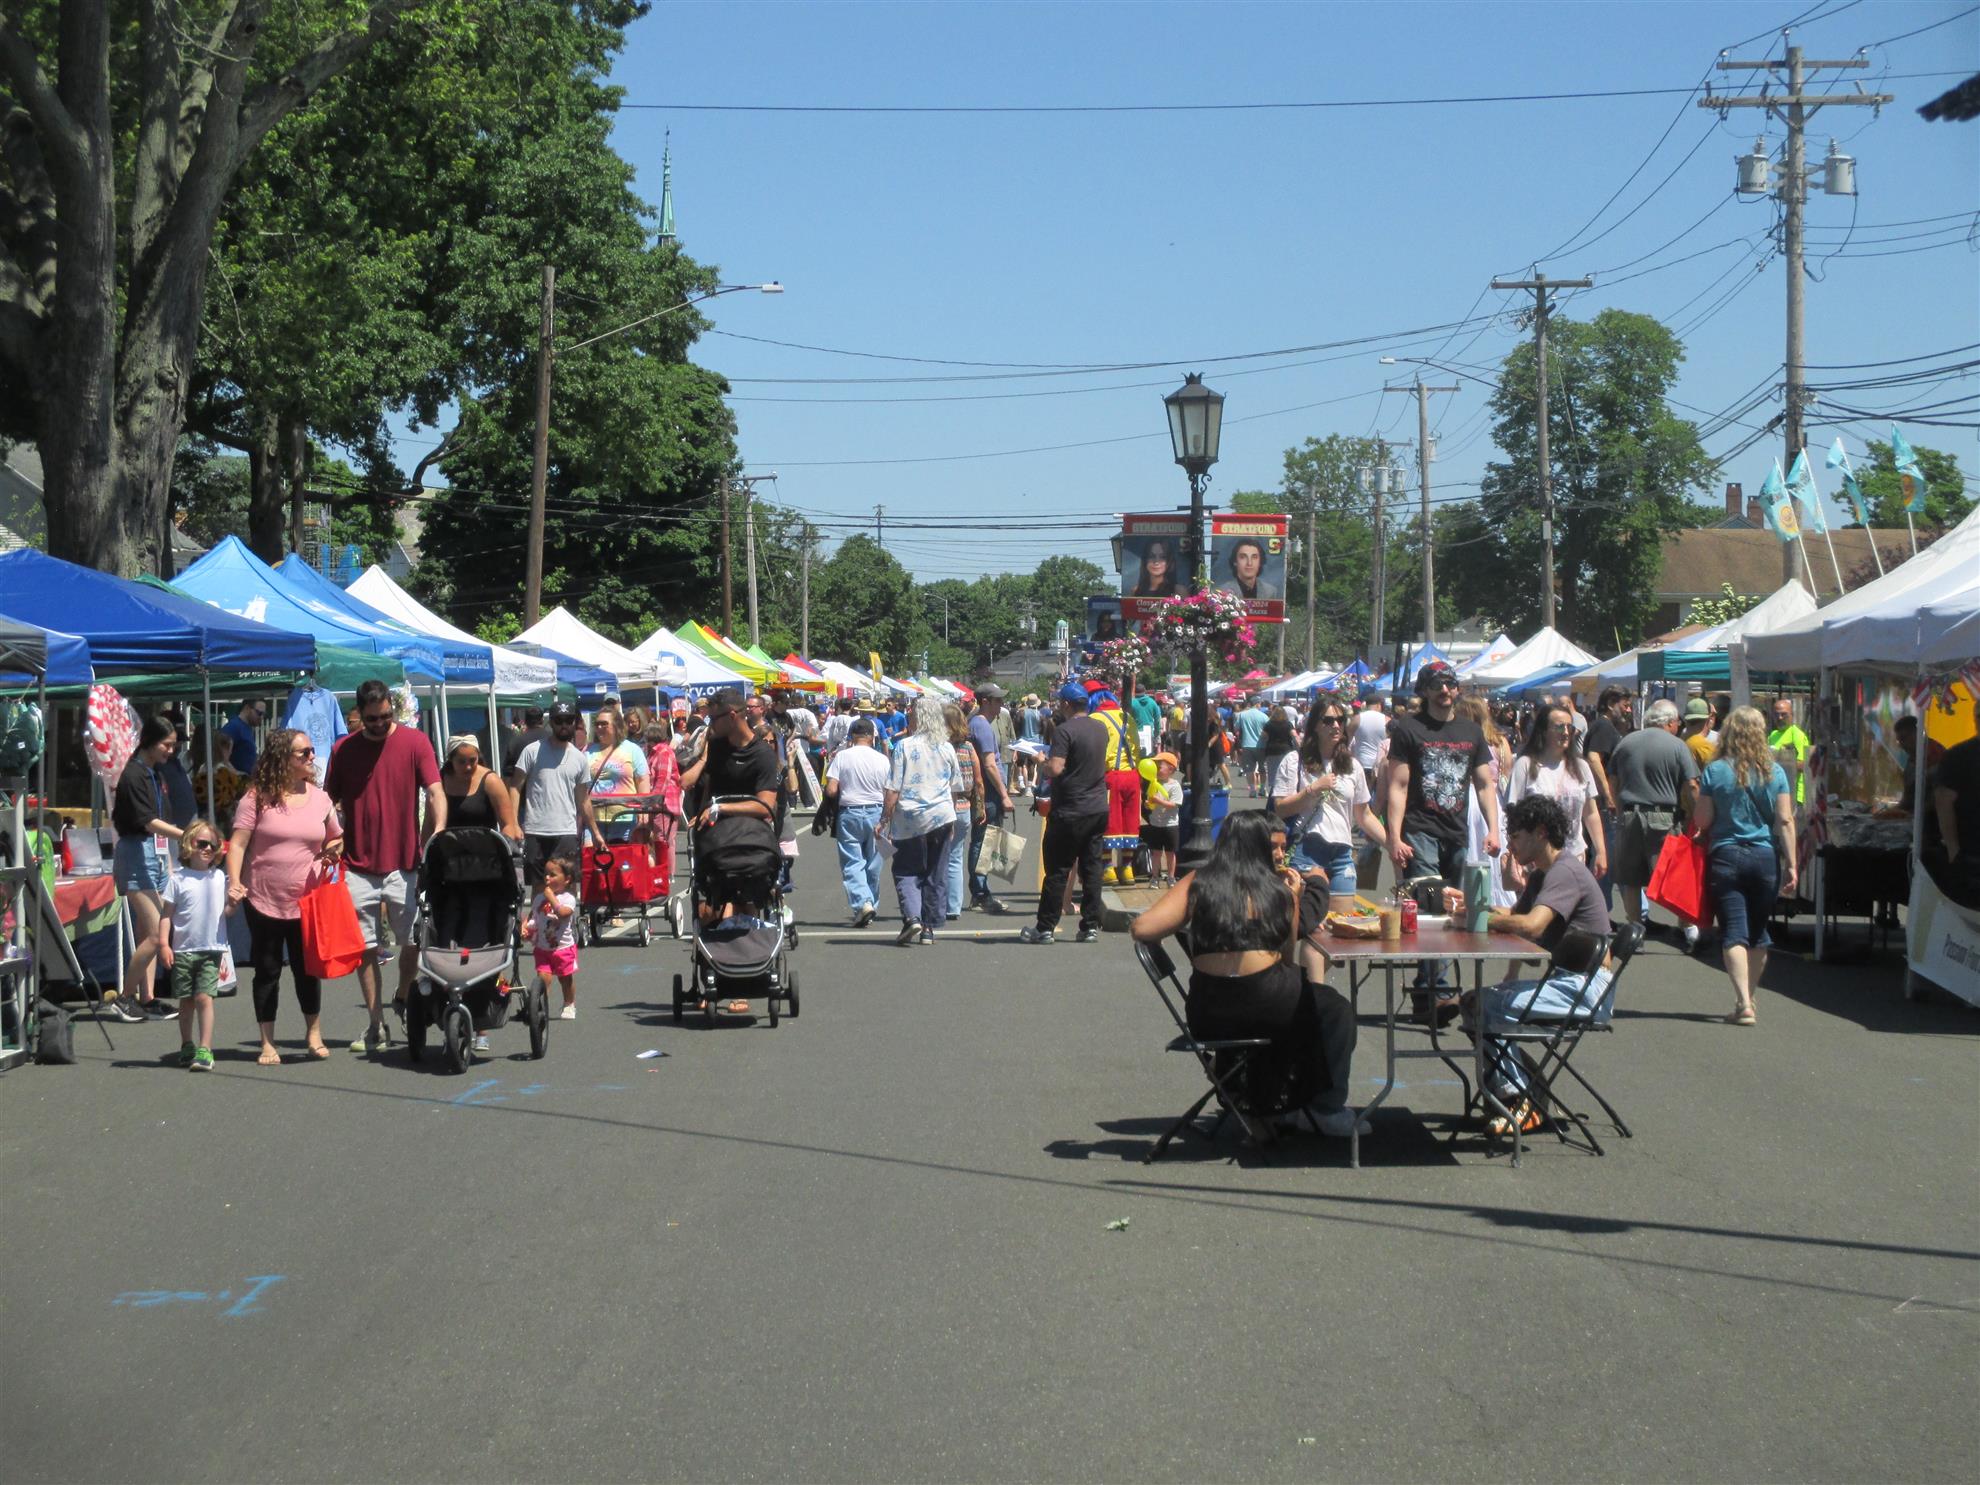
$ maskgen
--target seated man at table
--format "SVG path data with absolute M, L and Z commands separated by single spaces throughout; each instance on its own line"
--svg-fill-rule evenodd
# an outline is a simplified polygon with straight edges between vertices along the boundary
M 1526 884 L 1511 910 L 1491 912 L 1489 929 L 1530 939 L 1550 956 L 1542 979 L 1509 980 L 1463 997 L 1464 1026 L 1469 1034 L 1486 1036 L 1486 1073 L 1493 1093 L 1527 1132 L 1538 1127 L 1542 1118 L 1526 1097 L 1528 1071 L 1513 1045 L 1490 1035 L 1495 1028 L 1517 1024 L 1523 1012 L 1540 1021 L 1574 1016 L 1605 1024 L 1611 1016 L 1607 939 L 1612 927 L 1602 894 L 1584 862 L 1564 851 L 1568 822 L 1558 802 L 1546 796 L 1528 795 L 1507 811 L 1508 847 L 1526 874 Z M 1508 1120 L 1494 1119 L 1492 1133 L 1510 1133 Z M 1587 984 L 1591 967 L 1595 972 L 1594 984 Z

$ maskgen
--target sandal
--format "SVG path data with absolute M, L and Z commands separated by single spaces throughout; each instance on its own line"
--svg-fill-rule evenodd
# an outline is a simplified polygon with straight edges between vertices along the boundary
M 1543 1121 L 1540 1112 L 1527 1100 L 1522 1100 L 1511 1110 L 1518 1121 L 1519 1132 L 1523 1134 L 1537 1132 Z M 1487 1133 L 1495 1137 L 1510 1136 L 1514 1132 L 1513 1121 L 1505 1117 L 1494 1117 L 1486 1126 Z
M 1723 1018 L 1727 1024 L 1739 1026 L 1757 1026 L 1757 1018 L 1755 1012 L 1750 1008 L 1737 1009 Z
M 316 1059 L 328 1059 L 331 1055 L 330 1049 L 320 1042 L 307 1044 L 306 1051 L 309 1056 Z
M 750 1002 L 743 999 L 732 999 L 726 1003 L 724 1008 L 729 1014 L 742 1015 L 750 1013 Z
M 279 1051 L 273 1047 L 267 1047 L 262 1050 L 257 1059 L 257 1064 L 265 1067 L 280 1065 L 283 1059 Z

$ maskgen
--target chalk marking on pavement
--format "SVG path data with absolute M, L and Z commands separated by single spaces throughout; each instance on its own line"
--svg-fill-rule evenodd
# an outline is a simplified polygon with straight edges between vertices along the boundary
M 250 1276 L 248 1282 L 251 1286 L 237 1299 L 233 1299 L 231 1289 L 212 1294 L 201 1291 L 144 1290 L 122 1292 L 113 1299 L 112 1305 L 148 1309 L 176 1303 L 195 1304 L 233 1300 L 228 1308 L 222 1311 L 222 1318 L 234 1318 L 267 1311 L 268 1306 L 253 1302 L 263 1291 L 274 1285 L 284 1281 L 285 1275 Z
M 1907 1314 L 1980 1314 L 1980 1299 L 1945 1301 L 1936 1301 L 1921 1295 L 1914 1295 L 1896 1306 L 1892 1313 Z

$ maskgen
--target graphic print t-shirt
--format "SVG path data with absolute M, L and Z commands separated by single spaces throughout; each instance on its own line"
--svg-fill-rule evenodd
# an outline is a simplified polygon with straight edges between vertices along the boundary
M 1445 842 L 1462 842 L 1468 838 L 1468 791 L 1474 770 L 1491 762 L 1491 753 L 1478 724 L 1455 717 L 1440 723 L 1426 715 L 1401 715 L 1390 724 L 1390 762 L 1405 764 L 1410 768 L 1403 829 L 1407 832 L 1426 834 Z

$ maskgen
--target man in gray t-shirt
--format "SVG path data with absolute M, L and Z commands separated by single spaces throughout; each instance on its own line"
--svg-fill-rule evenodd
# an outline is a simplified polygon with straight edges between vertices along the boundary
M 1633 924 L 1641 919 L 1641 890 L 1651 879 L 1666 836 L 1690 810 L 1698 778 L 1697 763 L 1688 746 L 1676 735 L 1681 717 L 1674 702 L 1659 699 L 1647 709 L 1642 727 L 1622 738 L 1610 757 L 1611 783 L 1618 801 L 1617 840 L 1610 853 L 1611 879 L 1620 890 L 1625 917 Z
M 559 701 L 549 712 L 550 735 L 528 744 L 512 764 L 507 777 L 510 788 L 520 794 L 523 830 L 525 875 L 532 885 L 542 882 L 544 862 L 560 855 L 578 861 L 580 821 L 585 834 L 600 848 L 606 843 L 594 817 L 590 795 L 591 778 L 584 750 L 575 743 L 578 715 L 571 704 Z

